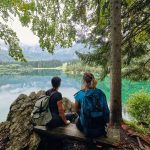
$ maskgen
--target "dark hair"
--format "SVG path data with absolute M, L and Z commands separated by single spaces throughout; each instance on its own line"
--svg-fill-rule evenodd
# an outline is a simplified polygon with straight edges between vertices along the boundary
M 54 89 L 56 89 L 60 86 L 61 82 L 61 78 L 57 77 L 53 77 L 51 80 L 51 83 Z

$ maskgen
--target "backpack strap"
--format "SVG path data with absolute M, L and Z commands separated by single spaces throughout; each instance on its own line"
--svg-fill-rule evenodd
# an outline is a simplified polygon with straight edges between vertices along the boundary
M 58 92 L 56 90 L 52 92 L 51 93 L 49 97 L 49 101 L 50 100 L 52 96 L 56 93 Z
M 47 108 L 44 109 L 42 109 L 42 100 L 40 105 L 40 107 L 37 107 L 39 110 L 34 113 L 41 113 L 44 112 L 49 106 L 47 106 Z M 57 93 L 57 91 L 53 91 L 53 92 L 51 92 L 50 96 L 49 96 L 49 101 L 51 97 L 53 96 L 55 93 Z M 45 97 L 45 95 L 40 97 L 41 98 Z M 46 96 L 48 96 L 46 95 Z

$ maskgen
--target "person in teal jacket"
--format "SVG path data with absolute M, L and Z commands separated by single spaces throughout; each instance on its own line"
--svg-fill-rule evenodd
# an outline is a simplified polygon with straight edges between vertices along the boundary
M 94 75 L 91 73 L 85 73 L 83 77 L 83 82 L 82 89 L 75 94 L 74 96 L 75 100 L 75 104 L 76 112 L 77 112 L 79 116 L 76 121 L 76 124 L 79 130 L 85 133 L 86 136 L 91 137 L 105 136 L 106 135 L 106 131 L 105 131 L 107 124 L 109 121 L 109 109 L 107 103 L 106 97 L 104 93 L 101 89 L 96 88 L 97 82 L 95 79 Z

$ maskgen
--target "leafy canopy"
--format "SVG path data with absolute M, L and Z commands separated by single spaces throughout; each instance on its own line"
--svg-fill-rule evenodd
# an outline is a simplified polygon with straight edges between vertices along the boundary
M 123 0 L 122 3 L 122 44 L 122 76 L 134 80 L 141 80 L 139 79 L 145 80 L 150 79 L 150 38 L 149 40 L 150 34 L 150 23 L 148 18 L 150 17 L 150 4 L 148 0 Z M 100 15 L 96 15 L 96 11 L 95 14 L 95 19 L 91 16 L 91 21 L 87 24 L 89 25 L 93 27 L 93 28 L 90 35 L 85 39 L 83 40 L 90 42 L 91 44 L 96 50 L 93 52 L 85 54 L 77 53 L 81 60 L 90 65 L 100 65 L 103 69 L 103 73 L 101 74 L 101 78 L 104 78 L 110 71 L 110 54 L 110 22 L 109 1 L 104 1 L 103 5 L 102 2 L 103 1 L 99 1 L 101 5 L 100 9 L 98 3 L 97 6 L 97 13 Z M 97 21 L 98 23 L 95 22 Z M 92 25 L 89 24 L 91 23 Z
M 109 0 L 41 0 L 31 0 L 27 1 L 23 0 L 1 0 L 0 5 L 0 13 L 2 20 L 0 23 L 0 38 L 4 40 L 9 46 L 9 54 L 17 60 L 25 60 L 23 56 L 21 48 L 19 46 L 19 41 L 15 33 L 7 26 L 2 22 L 7 22 L 11 15 L 10 14 L 18 16 L 21 22 L 25 26 L 30 26 L 33 33 L 39 37 L 40 46 L 43 50 L 47 50 L 52 54 L 57 44 L 63 47 L 70 47 L 74 41 L 79 41 L 88 45 L 89 45 L 95 49 L 95 51 L 86 54 L 78 53 L 76 54 L 86 63 L 95 66 L 100 66 L 104 72 L 100 75 L 103 79 L 110 71 L 110 18 L 110 7 Z M 150 51 L 149 49 L 150 45 L 149 41 L 150 31 L 150 24 L 149 20 L 150 14 L 149 0 L 122 0 L 122 15 L 122 56 L 123 76 L 129 78 L 136 80 L 141 79 L 149 79 L 150 73 Z
M 28 3 L 21 0 L 1 0 L 0 3 L 0 39 L 2 39 L 5 43 L 5 44 L 9 46 L 9 55 L 14 58 L 14 59 L 20 61 L 18 60 L 25 61 L 25 59 L 23 55 L 22 50 L 19 45 L 19 40 L 16 34 L 7 24 L 7 22 L 9 22 L 10 18 L 11 20 L 13 16 L 17 16 L 20 17 L 20 21 L 25 20 L 21 23 L 23 23 L 23 25 L 27 25 L 30 21 L 30 16 L 31 12 L 33 12 L 35 7 L 33 2 Z M 25 18 L 26 15 L 26 20 Z

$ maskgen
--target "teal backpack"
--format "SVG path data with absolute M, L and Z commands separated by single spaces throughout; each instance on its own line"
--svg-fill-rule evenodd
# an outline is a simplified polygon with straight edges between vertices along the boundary
M 86 91 L 81 106 L 80 118 L 82 119 L 81 121 L 82 127 L 83 125 L 83 130 L 86 136 L 91 137 L 95 137 L 103 135 L 106 135 L 105 128 L 106 124 L 108 121 L 108 114 L 107 115 L 106 111 L 108 112 L 108 107 L 104 105 L 108 105 L 107 104 L 106 102 L 105 104 L 106 98 L 103 92 L 99 89 L 90 89 Z M 107 107 L 107 110 L 104 109 L 106 109 Z

